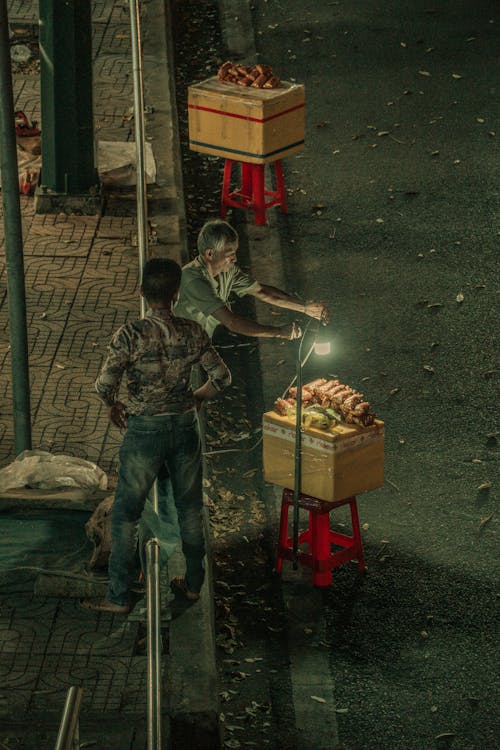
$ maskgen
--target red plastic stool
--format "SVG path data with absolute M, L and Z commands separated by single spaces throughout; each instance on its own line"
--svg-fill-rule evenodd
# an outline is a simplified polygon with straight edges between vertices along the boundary
M 225 159 L 221 204 L 221 217 L 225 219 L 228 206 L 245 209 L 254 210 L 254 220 L 256 225 L 264 225 L 266 220 L 265 213 L 267 208 L 279 204 L 282 213 L 287 213 L 286 199 L 281 161 L 273 161 L 276 184 L 276 190 L 272 191 L 265 188 L 265 164 L 254 164 L 243 162 L 235 162 L 241 164 L 241 188 L 231 191 L 231 181 L 233 160 Z M 266 201 L 267 195 L 272 200 Z
M 338 501 L 328 502 L 303 494 L 299 495 L 299 507 L 309 511 L 309 524 L 308 529 L 299 533 L 298 544 L 308 544 L 308 552 L 298 550 L 298 562 L 312 569 L 313 586 L 329 586 L 332 582 L 332 569 L 352 559 L 357 559 L 360 572 L 364 573 L 366 569 L 363 552 L 356 501 L 354 496 Z M 284 488 L 282 498 L 278 552 L 276 571 L 281 574 L 284 559 L 293 560 L 293 538 L 288 536 L 288 510 L 293 504 L 293 491 Z M 352 536 L 330 531 L 330 511 L 346 504 L 350 505 L 352 528 Z M 332 552 L 331 544 L 341 546 L 342 550 Z

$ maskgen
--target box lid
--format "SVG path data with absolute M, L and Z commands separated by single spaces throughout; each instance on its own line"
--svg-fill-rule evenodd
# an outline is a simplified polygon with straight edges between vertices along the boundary
M 368 427 L 364 427 L 342 423 L 336 425 L 328 430 L 322 430 L 312 427 L 302 428 L 302 443 L 306 446 L 330 452 L 335 445 L 342 444 L 342 448 L 359 446 L 381 438 L 384 434 L 384 423 L 380 420 L 375 420 L 374 424 Z M 264 435 L 274 436 L 289 441 L 295 441 L 295 422 L 287 417 L 279 415 L 275 410 L 263 414 L 263 429 Z
M 206 103 L 213 99 L 214 108 L 218 110 L 222 105 L 231 110 L 237 112 L 242 107 L 265 111 L 267 115 L 284 106 L 289 107 L 304 107 L 304 85 L 282 81 L 279 87 L 272 89 L 262 89 L 236 85 L 221 82 L 217 77 L 212 77 L 188 87 L 188 104 L 189 108 L 196 107 L 196 100 L 201 99 Z

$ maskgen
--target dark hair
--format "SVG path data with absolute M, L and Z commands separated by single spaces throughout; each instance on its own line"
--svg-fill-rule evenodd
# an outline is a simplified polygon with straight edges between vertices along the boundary
M 211 248 L 216 252 L 220 252 L 224 247 L 227 242 L 233 243 L 238 241 L 238 234 L 234 228 L 226 221 L 219 219 L 215 219 L 206 222 L 200 231 L 197 240 L 198 254 L 203 255 L 207 249 Z
M 142 280 L 142 289 L 144 296 L 148 302 L 160 302 L 169 305 L 179 288 L 181 279 L 181 268 L 178 263 L 171 259 L 165 258 L 154 258 L 147 261 L 143 267 Z

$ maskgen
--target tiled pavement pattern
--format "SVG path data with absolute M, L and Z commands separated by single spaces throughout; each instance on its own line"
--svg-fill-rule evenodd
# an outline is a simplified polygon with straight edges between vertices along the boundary
M 21 196 L 30 365 L 33 447 L 88 458 L 109 472 L 116 470 L 119 434 L 108 427 L 107 416 L 95 394 L 93 385 L 112 333 L 122 323 L 139 315 L 137 250 L 134 244 L 135 218 L 117 216 L 34 215 L 33 199 Z M 141 653 L 142 626 L 130 619 L 83 611 L 76 600 L 38 597 L 26 593 L 3 597 L 0 618 L 0 720 L 39 721 L 47 714 L 50 727 L 57 727 L 67 687 L 73 684 L 84 686 L 82 717 L 122 716 L 124 731 L 129 717 L 134 727 L 144 719 L 146 707 L 146 659 Z M 131 75 L 130 40 L 127 3 L 99 0 L 93 2 L 94 114 L 97 137 L 103 140 L 125 141 L 131 138 L 130 108 L 133 102 Z M 2 209 L 0 204 L 0 467 L 14 459 L 7 292 Z M 40 122 L 39 79 L 36 67 L 14 70 L 14 106 Z M 10 0 L 8 9 L 10 26 L 37 34 L 37 0 Z
M 125 217 L 97 217 L 53 215 L 34 215 L 24 243 L 28 333 L 29 339 L 33 447 L 88 458 L 108 471 L 116 466 L 118 435 L 108 429 L 107 416 L 95 394 L 93 384 L 112 333 L 121 323 L 139 315 L 137 250 L 132 247 L 133 220 Z M 5 301 L 0 312 L 0 396 L 2 403 L 0 422 L 0 461 L 4 464 L 13 459 L 13 434 L 12 417 L 9 406 L 11 402 L 9 340 L 7 305 Z M 0 281 L 4 291 L 6 285 L 5 262 L 1 258 Z
M 41 714 L 52 711 L 60 712 L 64 701 L 66 690 L 72 685 L 84 685 L 82 713 L 111 712 L 144 716 L 146 709 L 146 658 L 136 653 L 140 636 L 138 623 L 110 615 L 82 611 L 74 600 L 61 600 L 55 608 L 53 599 L 18 594 L 3 600 L 0 634 L 0 719 L 28 714 Z
M 139 315 L 137 250 L 132 246 L 135 229 L 134 218 L 110 216 L 98 217 L 34 214 L 32 198 L 21 197 L 23 226 L 33 430 L 33 447 L 88 458 L 109 472 L 116 469 L 118 433 L 109 430 L 105 412 L 94 393 L 93 384 L 112 333 L 123 322 Z M 133 101 L 132 91 L 128 8 L 126 3 L 97 0 L 93 3 L 94 112 L 97 137 L 103 140 L 130 140 L 132 125 L 127 116 Z M 0 467 L 14 459 L 10 385 L 11 375 L 3 228 L 0 224 Z M 13 71 L 15 108 L 23 109 L 30 118 L 40 121 L 39 77 L 35 69 Z M 9 25 L 20 32 L 37 28 L 37 0 L 11 0 L 9 7 Z

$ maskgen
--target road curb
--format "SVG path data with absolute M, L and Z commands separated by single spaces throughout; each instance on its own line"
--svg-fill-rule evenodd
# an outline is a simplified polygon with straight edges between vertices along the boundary
M 318 649 L 312 649 L 305 633 L 312 624 L 318 631 L 324 627 L 320 592 L 312 586 L 309 576 L 301 569 L 295 572 L 286 565 L 282 577 L 283 601 L 288 614 L 287 635 L 296 732 L 296 747 L 302 750 L 331 750 L 339 744 L 333 681 L 327 657 Z M 270 213 L 267 227 L 254 227 L 251 213 L 243 226 L 248 245 L 252 276 L 278 288 L 287 289 L 277 219 Z M 227 48 L 235 57 L 253 64 L 258 60 L 250 8 L 248 0 L 219 0 L 220 16 Z M 294 373 L 294 360 L 291 350 L 284 352 L 282 347 L 277 358 L 277 340 L 258 339 L 258 352 L 264 394 L 276 392 L 276 360 L 285 357 L 289 371 Z M 266 491 L 266 500 L 272 528 L 277 529 L 281 506 L 281 490 L 269 487 Z M 275 324 L 261 307 L 256 306 L 256 319 L 263 324 Z
M 203 513 L 206 543 L 206 577 L 200 601 L 192 606 L 176 612 L 174 605 L 173 618 L 169 626 L 169 654 L 164 659 L 166 693 L 170 723 L 170 747 L 174 750 L 185 750 L 188 746 L 201 750 L 218 750 L 221 745 L 219 692 L 215 651 L 215 630 L 212 551 L 207 510 Z M 163 199 L 154 204 L 148 218 L 157 235 L 157 244 L 150 247 L 150 256 L 168 256 L 183 265 L 189 258 L 187 242 L 180 142 L 175 94 L 175 74 L 171 28 L 171 1 L 151 0 L 147 8 L 143 62 L 145 101 L 155 108 L 154 126 L 147 126 L 148 135 L 153 135 L 153 148 L 157 162 Z M 184 558 L 178 547 L 168 564 L 170 577 L 184 575 Z

